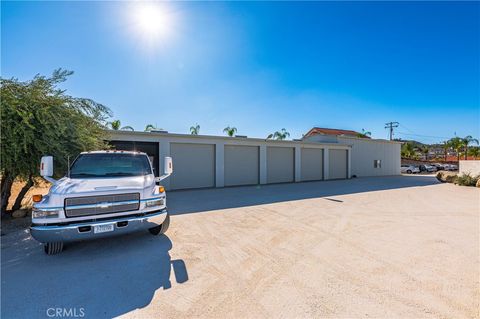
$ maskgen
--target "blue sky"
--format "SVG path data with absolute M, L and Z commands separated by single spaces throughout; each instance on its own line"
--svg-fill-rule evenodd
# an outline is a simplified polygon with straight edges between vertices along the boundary
M 150 122 L 171 132 L 187 133 L 190 126 L 199 123 L 202 134 L 221 134 L 226 125 L 238 127 L 238 134 L 262 138 L 275 130 L 286 128 L 294 139 L 315 126 L 372 131 L 373 137 L 387 138 L 384 122 L 400 121 L 397 137 L 412 138 L 426 142 L 441 141 L 455 134 L 480 136 L 480 3 L 416 2 L 178 2 L 160 3 L 162 36 L 154 37 L 138 27 L 138 20 L 131 20 L 139 3 L 121 2 L 2 2 L 1 9 L 1 77 L 16 77 L 24 81 L 38 73 L 47 75 L 59 66 L 76 72 L 63 86 L 73 95 L 91 98 L 110 107 L 116 118 L 140 131 Z

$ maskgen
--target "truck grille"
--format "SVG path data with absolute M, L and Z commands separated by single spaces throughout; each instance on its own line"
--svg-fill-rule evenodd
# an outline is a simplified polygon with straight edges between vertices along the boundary
M 127 193 L 125 194 L 104 195 L 98 196 L 75 197 L 65 199 L 65 211 L 66 217 L 78 217 L 92 215 L 107 214 L 131 211 L 138 210 L 140 202 L 140 193 Z

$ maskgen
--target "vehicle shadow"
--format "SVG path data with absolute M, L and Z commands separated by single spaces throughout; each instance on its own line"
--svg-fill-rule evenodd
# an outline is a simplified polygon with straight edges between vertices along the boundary
M 61 254 L 50 256 L 45 255 L 41 246 L 30 237 L 21 245 L 8 247 L 2 250 L 2 318 L 23 317 L 48 317 L 52 312 L 51 308 L 73 309 L 78 314 L 83 313 L 85 317 L 115 317 L 149 305 L 157 289 L 168 289 L 172 287 L 171 278 L 180 284 L 189 280 L 185 264 L 182 260 L 172 260 L 169 253 L 173 244 L 166 235 L 152 236 L 147 233 L 138 233 L 128 235 L 93 241 L 88 241 L 69 244 Z M 26 256 L 20 262 L 12 260 L 22 254 Z M 174 273 L 171 277 L 172 268 Z
M 333 180 L 312 182 L 260 185 L 211 189 L 172 191 L 168 192 L 168 207 L 170 215 L 177 215 L 223 209 L 258 205 L 288 201 L 334 196 L 402 188 L 427 186 L 441 183 L 433 175 L 424 175 L 422 176 L 390 176 L 357 178 L 346 180 Z M 328 199 L 339 203 L 343 201 Z

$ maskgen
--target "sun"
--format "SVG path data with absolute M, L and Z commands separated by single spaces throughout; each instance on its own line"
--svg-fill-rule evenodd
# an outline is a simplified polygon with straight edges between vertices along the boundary
M 161 3 L 139 2 L 132 9 L 132 20 L 137 34 L 145 40 L 154 41 L 164 39 L 169 36 L 172 30 L 172 19 L 166 8 Z

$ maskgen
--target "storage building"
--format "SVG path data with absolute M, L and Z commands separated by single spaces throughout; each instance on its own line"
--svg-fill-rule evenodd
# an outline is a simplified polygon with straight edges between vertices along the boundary
M 342 135 L 324 136 L 317 134 L 306 135 L 302 140 L 284 141 L 254 138 L 179 134 L 161 132 L 111 131 L 109 132 L 109 142 L 115 149 L 143 151 L 149 155 L 157 176 L 163 172 L 163 158 L 169 156 L 173 158 L 174 173 L 161 183 L 168 189 L 173 190 L 248 185 L 343 179 L 347 179 L 353 176 L 367 176 L 396 175 L 400 174 L 400 143 Z

